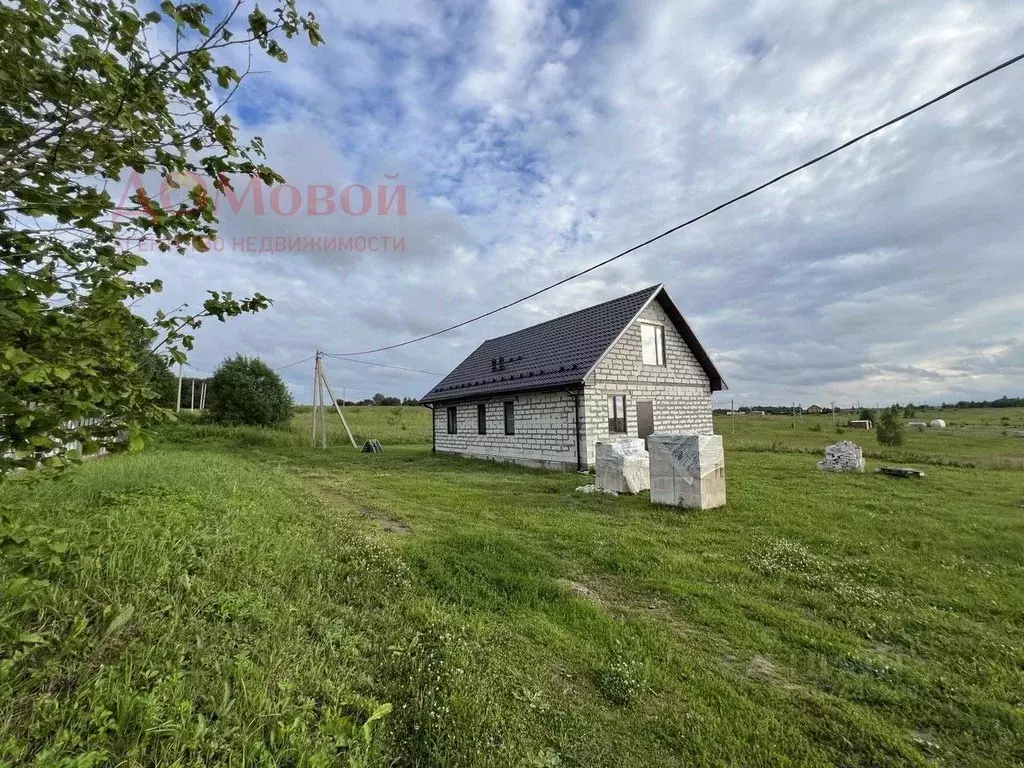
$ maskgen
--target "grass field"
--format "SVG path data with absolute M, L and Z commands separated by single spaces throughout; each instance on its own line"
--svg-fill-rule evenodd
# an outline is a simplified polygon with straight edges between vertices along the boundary
M 726 446 L 737 450 L 806 451 L 820 454 L 826 445 L 844 439 L 852 440 L 862 446 L 867 456 L 892 461 L 957 464 L 981 467 L 1024 469 L 1024 439 L 1017 434 L 1024 435 L 1024 408 L 1002 408 L 998 409 L 958 409 L 919 411 L 917 416 L 904 418 L 903 422 L 942 419 L 948 424 L 946 429 L 904 429 L 905 443 L 899 449 L 879 445 L 874 431 L 853 430 L 844 426 L 853 414 L 836 414 L 834 427 L 832 415 L 801 415 L 794 419 L 788 416 L 715 416 L 716 433 L 722 434 Z
M 952 429 L 911 435 L 898 455 L 922 462 L 924 480 L 824 474 L 813 469 L 819 447 L 846 436 L 882 454 L 872 435 L 830 432 L 829 417 L 803 417 L 795 431 L 786 419 L 716 420 L 727 442 L 728 506 L 696 514 L 651 506 L 645 499 L 576 494 L 581 477 L 430 455 L 427 410 L 348 409 L 355 433 L 384 441 L 385 454 L 358 454 L 333 432 L 327 452 L 308 449 L 309 416 L 300 413 L 291 431 L 171 426 L 145 454 L 94 461 L 56 484 L 0 488 L 0 502 L 18 513 L 12 527 L 69 545 L 65 553 L 24 547 L 0 565 L 9 598 L 16 576 L 31 569 L 36 580 L 4 603 L 0 660 L 0 762 L 48 764 L 233 763 L 433 766 L 924 765 L 1005 766 L 1024 762 L 1024 476 L 1017 469 L 1024 441 L 1002 433 L 1006 414 L 964 411 L 944 415 Z

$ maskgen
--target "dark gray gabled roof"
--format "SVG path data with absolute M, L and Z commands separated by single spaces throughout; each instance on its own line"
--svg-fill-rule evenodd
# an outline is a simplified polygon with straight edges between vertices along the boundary
M 580 385 L 599 360 L 650 301 L 657 298 L 687 342 L 710 379 L 713 392 L 725 388 L 724 383 L 690 328 L 660 284 L 484 342 L 436 386 L 421 399 L 423 404 L 534 390 L 558 389 Z

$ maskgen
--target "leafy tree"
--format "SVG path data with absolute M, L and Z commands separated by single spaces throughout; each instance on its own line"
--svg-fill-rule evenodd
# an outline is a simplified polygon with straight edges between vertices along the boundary
M 240 58 L 226 50 L 237 45 L 285 62 L 282 40 L 303 33 L 314 46 L 322 41 L 315 18 L 298 13 L 294 0 L 283 0 L 269 12 L 232 0 L 219 18 L 203 3 L 163 1 L 158 10 L 140 11 L 132 0 L 25 0 L 0 4 L 0 260 L 0 479 L 18 467 L 65 466 L 65 442 L 82 440 L 87 453 L 105 445 L 116 447 L 127 432 L 129 448 L 141 447 L 143 427 L 162 418 L 159 388 L 143 369 L 154 362 L 140 353 L 129 306 L 162 288 L 160 280 L 140 280 L 141 245 L 160 252 L 206 251 L 216 231 L 215 195 L 232 190 L 232 179 L 280 182 L 282 178 L 264 163 L 261 140 L 242 141 L 223 107 L 249 74 L 228 64 Z M 258 293 L 242 299 L 212 290 L 199 309 L 161 313 L 143 326 L 144 348 L 181 362 L 193 343 L 192 333 L 207 317 L 221 319 L 267 308 L 270 300 Z M 145 172 L 166 180 L 160 194 L 151 197 L 138 183 Z M 109 190 L 134 179 L 138 186 L 127 201 L 115 203 Z M 69 421 L 99 417 L 101 425 L 70 427 Z M 169 202 L 172 187 L 182 199 L 176 206 Z
M 895 446 L 902 445 L 904 440 L 903 427 L 901 419 L 901 411 L 897 405 L 884 410 L 876 426 L 876 436 L 879 444 L 891 446 Z
M 860 412 L 858 416 L 858 420 L 866 420 L 873 421 L 875 417 L 874 413 L 871 409 L 867 408 L 863 408 Z
M 232 359 L 225 360 L 216 370 L 208 387 L 206 409 L 208 417 L 215 422 L 228 425 L 250 425 L 272 427 L 287 427 L 293 413 L 293 403 L 290 393 L 281 378 L 261 360 L 239 355 Z

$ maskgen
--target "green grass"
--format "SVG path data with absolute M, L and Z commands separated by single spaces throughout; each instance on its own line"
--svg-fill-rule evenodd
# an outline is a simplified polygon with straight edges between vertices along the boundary
M 801 415 L 794 419 L 788 416 L 715 416 L 715 432 L 722 435 L 727 448 L 744 451 L 807 452 L 819 454 L 826 445 L 841 440 L 852 440 L 862 446 L 866 456 L 897 462 L 972 466 L 994 468 L 1024 469 L 1024 440 L 1016 435 L 1024 432 L 1024 408 L 999 409 L 959 409 L 919 411 L 916 416 L 903 418 L 903 422 L 943 419 L 948 424 L 946 429 L 904 429 L 905 444 L 897 448 L 878 445 L 876 432 L 845 428 L 845 423 L 856 416 L 848 413 L 836 414 L 834 427 L 832 415 Z
M 384 445 L 429 443 L 431 439 L 430 410 L 422 406 L 346 406 L 342 411 L 356 439 L 360 444 L 367 439 L 379 439 Z M 334 409 L 328 409 L 326 421 L 328 444 L 344 444 L 349 442 L 340 418 Z M 299 408 L 291 429 L 302 436 L 308 445 L 311 436 L 312 408 Z
M 784 435 L 776 422 L 717 425 L 727 438 L 728 506 L 696 514 L 651 506 L 644 498 L 577 494 L 579 476 L 431 455 L 428 447 L 385 439 L 385 454 L 358 454 L 337 439 L 326 452 L 308 449 L 300 416 L 292 432 L 179 426 L 168 429 L 150 453 L 95 461 L 55 484 L 0 489 L 0 501 L 18 510 L 20 524 L 64 529 L 72 552 L 42 569 L 47 580 L 27 607 L 3 613 L 5 639 L 35 632 L 42 638 L 0 653 L 0 761 L 45 763 L 96 752 L 98 761 L 210 763 L 227 758 L 314 766 L 332 761 L 404 766 L 953 765 L 1002 766 L 1024 762 L 1024 476 L 972 428 L 925 436 L 902 449 L 928 458 L 924 480 L 819 473 L 809 450 L 838 438 L 823 431 Z M 324 724 L 327 711 L 354 728 L 386 701 L 394 710 L 373 724 L 374 748 L 345 750 Z M 130 604 L 135 609 L 122 627 L 109 631 Z M 366 431 L 386 425 L 370 413 Z M 863 433 L 845 435 L 871 447 Z

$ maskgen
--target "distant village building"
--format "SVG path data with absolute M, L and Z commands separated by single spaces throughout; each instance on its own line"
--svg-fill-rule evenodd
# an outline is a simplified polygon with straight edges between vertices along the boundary
M 806 408 L 806 414 L 820 414 L 824 411 L 820 405 L 813 404 Z
M 708 435 L 713 434 L 711 393 L 728 387 L 662 284 L 484 342 L 420 401 L 433 409 L 433 444 L 436 451 L 558 469 L 584 469 L 594 464 L 596 443 L 627 437 L 646 438 L 655 432 L 693 431 Z

